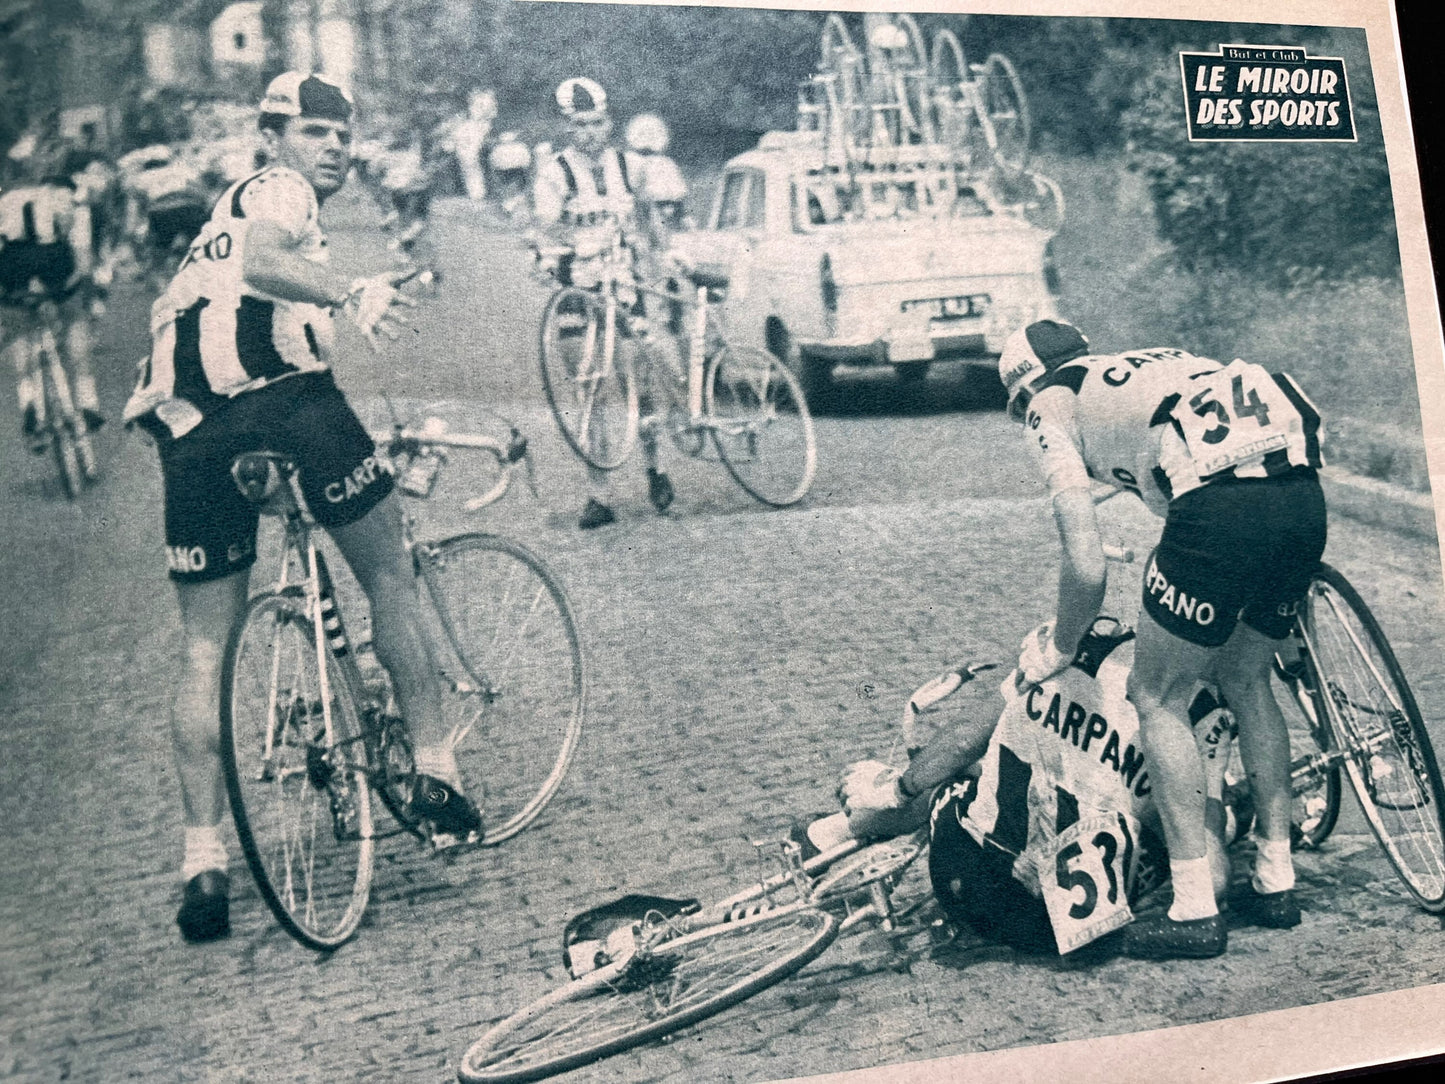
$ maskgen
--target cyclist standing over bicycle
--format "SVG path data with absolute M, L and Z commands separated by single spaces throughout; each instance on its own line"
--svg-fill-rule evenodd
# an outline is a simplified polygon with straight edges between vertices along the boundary
M 1238 717 L 1240 747 L 1257 807 L 1256 854 L 1251 897 L 1243 902 L 1266 925 L 1287 929 L 1300 921 L 1290 849 L 1290 750 L 1286 725 L 1269 685 L 1276 648 L 1292 629 L 1294 614 L 1324 549 L 1327 517 L 1316 470 L 1321 466 L 1319 414 L 1293 380 L 1237 359 L 1226 365 L 1176 349 L 1148 349 L 1116 355 L 1092 355 L 1082 333 L 1068 324 L 1041 320 L 1013 334 L 998 362 L 1012 417 L 1023 421 L 1047 482 L 1063 554 L 1056 619 L 1029 635 L 1018 664 L 1022 683 L 1034 684 L 1065 667 L 1104 599 L 1105 561 L 1090 488 L 1092 479 L 1133 492 L 1166 521 L 1162 536 L 1147 565 L 1129 695 L 1136 707 L 1170 855 L 1174 900 L 1167 913 L 1135 922 L 1126 935 L 1126 951 L 1143 958 L 1208 957 L 1225 952 L 1228 934 L 1211 885 L 1205 842 L 1202 767 L 1187 721 L 1189 698 L 1201 680 L 1217 686 Z
M 555 99 L 567 123 L 569 142 L 559 153 L 537 157 L 533 187 L 533 212 L 536 225 L 550 243 L 566 245 L 569 251 L 550 271 L 563 284 L 595 289 L 599 284 L 597 261 L 610 248 L 618 228 L 634 244 L 638 237 L 637 210 L 641 172 L 638 157 L 611 145 L 612 122 L 604 89 L 590 78 L 568 78 L 557 89 Z M 639 399 L 644 422 L 639 432 L 647 471 L 649 499 L 659 513 L 666 511 L 675 498 L 671 480 L 658 467 L 658 444 L 652 399 L 647 386 L 647 366 L 634 366 L 639 382 Z M 589 496 L 578 524 L 583 529 L 594 529 L 614 522 L 611 473 L 588 464 Z M 637 341 L 630 336 L 620 336 L 616 349 L 636 351 Z
M 19 168 L 23 182 L 0 194 L 0 296 L 12 324 L 25 333 L 34 317 L 17 306 L 31 294 L 32 283 L 38 283 L 43 299 L 58 306 L 65 327 L 64 348 L 73 371 L 75 403 L 90 431 L 103 424 L 91 362 L 91 330 L 76 291 L 93 271 L 90 210 L 70 181 L 59 173 L 61 163 L 51 149 L 37 148 Z M 23 432 L 33 451 L 44 452 L 46 445 L 40 433 L 46 420 L 42 380 L 34 352 L 26 348 L 23 334 L 13 337 L 7 346 L 15 366 Z
M 349 281 L 330 268 L 318 218 L 320 204 L 343 186 L 349 168 L 352 104 L 348 94 L 325 77 L 289 71 L 272 81 L 260 106 L 260 125 L 270 165 L 228 188 L 152 312 L 153 347 L 124 416 L 157 439 L 165 499 L 165 540 L 170 576 L 176 584 L 184 634 L 184 670 L 172 706 L 171 725 L 185 814 L 184 899 L 177 921 L 186 940 L 210 940 L 229 932 L 227 856 L 218 831 L 225 799 L 217 730 L 220 666 L 229 631 L 246 604 L 249 569 L 254 562 L 258 511 L 241 496 L 229 473 L 236 455 L 266 449 L 293 458 L 309 512 L 331 535 L 371 603 L 376 654 L 391 676 L 397 699 L 414 741 L 416 775 L 409 796 L 412 813 L 445 841 L 480 837 L 481 816 L 462 788 L 442 713 L 438 669 L 421 626 L 421 601 L 403 535 L 390 464 L 375 454 L 374 443 L 339 391 L 330 370 L 333 311 L 342 310 L 372 343 L 405 317 L 398 307 L 412 303 L 395 289 L 405 270 Z

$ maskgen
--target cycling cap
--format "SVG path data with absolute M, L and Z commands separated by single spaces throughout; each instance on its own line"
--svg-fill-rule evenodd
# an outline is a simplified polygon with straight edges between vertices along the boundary
M 338 84 L 321 75 L 290 71 L 277 76 L 269 85 L 260 106 L 260 113 L 294 117 L 301 117 L 346 122 L 351 120 L 353 109 L 352 99 Z
M 670 137 L 666 123 L 654 114 L 644 113 L 636 116 L 630 120 L 625 129 L 625 140 L 629 148 L 636 152 L 660 154 L 666 150 Z
M 579 116 L 601 113 L 607 111 L 607 97 L 605 91 L 597 82 L 585 77 L 575 77 L 566 80 L 558 86 L 555 96 L 563 115 L 569 119 Z
M 1089 353 L 1089 345 L 1083 335 L 1070 324 L 1043 319 L 1013 333 L 1006 341 L 999 362 L 999 374 L 1008 396 L 1009 415 L 1017 420 L 1021 418 L 1031 396 L 1023 395 L 1041 378 L 1071 360 Z

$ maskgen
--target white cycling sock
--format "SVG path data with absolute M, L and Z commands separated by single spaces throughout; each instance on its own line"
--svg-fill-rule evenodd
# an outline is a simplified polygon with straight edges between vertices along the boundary
M 1194 860 L 1171 860 L 1170 864 L 1174 898 L 1168 913 L 1169 918 L 1176 921 L 1185 921 L 1205 918 L 1218 914 L 1209 859 L 1202 857 Z
M 1263 894 L 1273 894 L 1291 889 L 1295 885 L 1290 839 L 1274 840 L 1256 837 L 1256 854 L 1252 882 L 1256 891 Z
M 200 873 L 210 870 L 226 871 L 228 864 L 228 854 L 221 838 L 219 825 L 195 827 L 187 826 L 184 831 L 185 839 L 185 849 L 181 874 L 183 882 L 188 882 Z

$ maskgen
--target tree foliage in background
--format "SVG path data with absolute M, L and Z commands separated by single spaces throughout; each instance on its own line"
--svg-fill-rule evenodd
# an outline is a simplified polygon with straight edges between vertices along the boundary
M 1142 172 L 1149 188 L 1161 237 L 1172 245 L 1180 265 L 1188 270 L 1236 269 L 1262 279 L 1285 283 L 1399 273 L 1399 256 L 1387 161 L 1382 149 L 1378 112 L 1364 56 L 1346 57 L 1358 142 L 1189 142 L 1183 125 L 1182 96 L 1176 46 L 1141 67 L 1120 117 L 1129 166 Z M 1341 55 L 1349 51 L 1326 41 L 1306 42 L 1312 55 Z M 1277 38 L 1294 45 L 1303 35 Z

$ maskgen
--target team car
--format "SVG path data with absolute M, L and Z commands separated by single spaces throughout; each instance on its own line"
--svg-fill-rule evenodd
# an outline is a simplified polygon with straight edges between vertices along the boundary
M 993 362 L 1010 332 L 1035 320 L 1056 316 L 1057 283 L 1049 245 L 1063 218 L 1063 200 L 1056 183 L 1026 168 L 1028 112 L 1013 66 L 1000 55 L 970 69 L 952 33 L 940 32 L 930 61 L 908 16 L 867 16 L 867 54 L 855 48 L 842 18 L 831 15 L 824 38 L 822 70 L 805 84 L 800 99 L 798 130 L 767 132 L 757 146 L 726 163 L 710 210 L 699 228 L 674 235 L 671 249 L 683 261 L 727 280 L 722 315 L 731 341 L 768 348 L 791 366 L 811 393 L 824 390 L 837 363 L 893 366 L 904 379 L 921 378 L 934 360 Z

